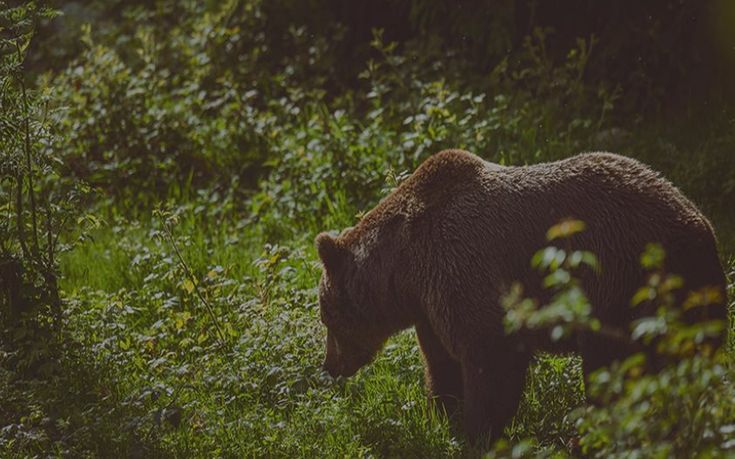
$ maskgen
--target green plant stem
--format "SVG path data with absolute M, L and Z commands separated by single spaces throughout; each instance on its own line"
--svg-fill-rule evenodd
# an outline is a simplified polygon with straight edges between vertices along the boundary
M 46 218 L 45 223 L 46 221 L 47 253 L 48 269 L 53 269 L 55 263 L 55 259 L 54 254 L 55 248 L 52 225 L 52 221 L 50 204 L 46 201 L 46 209 L 45 207 Z
M 164 221 L 163 226 L 169 241 L 180 263 L 183 268 L 188 279 L 192 282 L 196 295 L 204 305 L 216 329 L 220 343 L 223 348 L 226 344 L 226 340 L 217 318 L 212 307 L 200 291 L 197 280 L 182 255 L 174 239 L 172 231 L 168 223 Z
M 29 196 L 31 215 L 33 248 L 35 255 L 39 254 L 39 246 L 37 224 L 36 205 L 33 178 L 31 151 L 30 126 L 28 100 L 26 87 L 22 76 L 18 76 L 18 81 L 21 91 L 21 97 L 23 101 L 24 117 L 24 151 L 27 165 L 29 189 Z M 19 43 L 15 42 L 19 60 L 22 61 L 22 54 Z
M 59 295 L 58 280 L 55 268 L 55 256 L 54 258 L 55 245 L 53 242 L 53 235 L 50 204 L 46 201 L 46 225 L 47 247 L 47 265 L 44 269 L 44 278 L 49 286 L 50 300 L 54 320 L 57 327 L 60 325 L 61 313 L 61 300 Z
M 15 201 L 16 206 L 17 230 L 19 243 L 25 259 L 31 259 L 25 238 L 24 216 L 23 193 L 22 194 L 23 186 L 23 175 L 19 173 L 16 178 L 17 186 L 16 203 Z

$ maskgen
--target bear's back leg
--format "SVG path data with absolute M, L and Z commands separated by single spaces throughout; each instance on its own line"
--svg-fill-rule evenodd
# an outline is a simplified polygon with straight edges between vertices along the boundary
M 722 320 L 727 319 L 726 277 L 718 256 L 714 236 L 708 233 L 700 239 L 695 239 L 684 245 L 673 248 L 667 255 L 666 269 L 671 273 L 680 275 L 684 282 L 684 288 L 678 292 L 676 299 L 677 305 L 681 306 L 687 299 L 690 292 L 699 291 L 705 288 L 718 292 L 719 299 L 703 307 L 686 312 L 686 319 L 691 323 L 698 321 L 718 319 Z
M 727 282 L 724 270 L 718 256 L 715 239 L 712 234 L 707 234 L 700 238 L 694 238 L 686 244 L 672 249 L 667 254 L 666 271 L 681 276 L 684 287 L 675 293 L 675 305 L 682 308 L 690 299 L 691 294 L 695 294 L 695 301 L 701 301 L 700 305 L 693 307 L 687 306 L 683 313 L 683 319 L 687 324 L 716 320 L 723 321 L 723 332 L 717 336 L 711 337 L 706 342 L 712 347 L 716 349 L 722 346 L 725 341 L 728 329 Z
M 579 353 L 582 357 L 582 367 L 585 383 L 591 373 L 603 367 L 607 367 L 614 362 L 622 360 L 637 350 L 631 345 L 626 343 L 619 339 L 600 335 L 597 332 L 585 331 L 579 333 L 577 338 Z

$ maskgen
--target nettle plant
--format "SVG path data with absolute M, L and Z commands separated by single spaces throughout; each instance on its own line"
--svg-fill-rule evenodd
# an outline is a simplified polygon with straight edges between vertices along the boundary
M 523 330 L 549 330 L 550 338 L 555 341 L 568 337 L 572 332 L 583 330 L 654 347 L 657 371 L 652 371 L 643 352 L 634 354 L 622 361 L 592 373 L 586 382 L 589 404 L 571 411 L 564 420 L 577 430 L 572 448 L 589 457 L 690 457 L 735 449 L 735 389 L 730 382 L 732 372 L 725 364 L 725 352 L 712 349 L 706 344 L 708 339 L 721 336 L 726 325 L 721 319 L 691 324 L 684 321 L 685 311 L 722 301 L 717 290 L 707 288 L 691 293 L 681 305 L 676 303 L 674 293 L 683 287 L 683 278 L 664 271 L 665 253 L 661 245 L 649 244 L 641 256 L 641 266 L 648 272 L 647 283 L 636 292 L 630 303 L 630 308 L 650 307 L 653 315 L 635 320 L 628 331 L 610 328 L 594 317 L 592 307 L 575 273 L 584 268 L 603 269 L 593 253 L 572 249 L 569 237 L 586 229 L 582 221 L 566 220 L 552 227 L 547 234 L 547 241 L 556 243 L 537 252 L 530 264 L 544 275 L 543 286 L 554 291 L 549 303 L 541 305 L 536 299 L 525 298 L 519 285 L 506 298 L 505 330 L 510 334 Z

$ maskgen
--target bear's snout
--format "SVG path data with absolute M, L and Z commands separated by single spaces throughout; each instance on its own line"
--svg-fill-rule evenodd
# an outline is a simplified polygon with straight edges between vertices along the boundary
M 333 365 L 327 364 L 326 361 L 323 365 L 323 369 L 333 378 L 343 377 L 348 378 L 354 375 L 359 369 L 359 367 L 347 368 L 341 364 Z
M 332 362 L 330 362 L 328 358 L 325 358 L 325 359 L 322 365 L 323 370 L 327 372 L 332 378 L 336 378 L 340 376 L 340 372 L 337 365 L 336 365 Z
M 346 343 L 338 341 L 336 337 L 328 330 L 327 334 L 326 351 L 326 355 L 323 365 L 323 369 L 329 373 L 332 377 L 352 377 L 359 369 L 370 361 L 373 354 L 364 351 L 348 341 Z
M 327 372 L 332 378 L 344 377 L 347 378 L 352 376 L 359 370 L 360 366 L 356 365 L 349 365 L 338 358 L 332 358 L 328 353 L 322 365 L 323 370 Z
M 328 331 L 327 335 L 326 352 L 325 358 L 322 367 L 331 377 L 335 378 L 341 376 L 345 376 L 344 365 L 339 350 L 339 346 L 334 336 Z

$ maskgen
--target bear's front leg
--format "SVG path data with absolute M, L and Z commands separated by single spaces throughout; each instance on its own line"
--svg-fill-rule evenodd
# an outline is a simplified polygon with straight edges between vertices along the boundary
M 495 347 L 497 355 L 474 362 L 463 363 L 462 370 L 464 382 L 464 429 L 470 441 L 477 444 L 487 442 L 487 446 L 502 435 L 504 428 L 516 413 L 525 384 L 527 368 L 530 361 L 530 355 L 520 352 L 512 352 L 502 347 Z
M 461 365 L 449 354 L 427 322 L 416 323 L 416 331 L 425 364 L 426 383 L 431 401 L 436 404 L 439 409 L 444 411 L 451 418 L 456 414 L 463 395 L 463 386 Z

